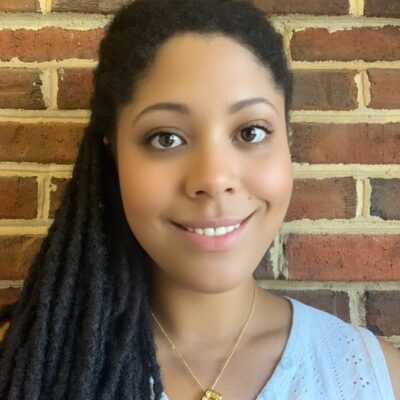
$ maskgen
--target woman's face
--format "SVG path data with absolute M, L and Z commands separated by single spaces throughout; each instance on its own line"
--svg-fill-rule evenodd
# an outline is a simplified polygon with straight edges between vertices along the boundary
M 171 39 L 162 46 L 152 68 L 140 85 L 133 101 L 121 110 L 117 128 L 118 171 L 124 211 L 132 231 L 153 262 L 152 271 L 157 277 L 199 292 L 213 293 L 229 289 L 248 281 L 277 233 L 285 217 L 292 193 L 293 175 L 285 124 L 284 96 L 276 88 L 268 72 L 256 60 L 252 53 L 232 39 L 222 36 L 185 34 Z M 235 225 L 251 215 L 249 220 L 227 236 L 205 237 L 195 233 L 191 234 L 175 224 L 205 227 Z

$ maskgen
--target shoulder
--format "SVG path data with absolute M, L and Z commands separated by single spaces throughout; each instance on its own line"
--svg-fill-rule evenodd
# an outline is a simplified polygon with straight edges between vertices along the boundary
M 393 388 L 396 398 L 396 400 L 400 400 L 400 350 L 396 349 L 396 348 L 386 341 L 378 337 L 378 339 L 385 357 L 388 367 L 390 377 L 392 382 Z

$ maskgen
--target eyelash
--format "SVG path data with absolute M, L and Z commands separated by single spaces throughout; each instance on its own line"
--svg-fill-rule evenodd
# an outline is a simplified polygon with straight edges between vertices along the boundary
M 147 137 L 144 138 L 144 144 L 150 146 L 153 139 L 157 137 L 168 136 L 175 136 L 179 137 L 179 135 L 173 132 L 171 132 L 167 130 L 160 130 L 151 134 Z M 266 134 L 266 137 L 273 135 L 273 131 L 265 126 L 266 125 L 258 124 L 252 124 L 243 128 L 238 132 L 242 132 L 246 129 L 256 128 L 264 130 Z M 163 151 L 176 148 L 180 146 L 175 147 L 171 147 L 157 148 L 153 146 L 153 150 Z M 254 144 L 262 143 L 266 140 L 264 139 L 259 142 L 257 142 Z M 243 143 L 252 145 L 252 142 L 245 142 L 245 141 Z

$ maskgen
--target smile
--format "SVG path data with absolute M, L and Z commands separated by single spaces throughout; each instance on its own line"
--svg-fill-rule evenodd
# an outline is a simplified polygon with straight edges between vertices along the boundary
M 234 247 L 245 237 L 250 220 L 254 213 L 239 223 L 235 225 L 220 226 L 215 228 L 210 227 L 202 228 L 193 228 L 180 225 L 175 223 L 173 224 L 177 229 L 178 232 L 182 239 L 184 239 L 187 244 L 198 249 L 208 251 L 220 251 L 227 250 Z
M 238 225 L 233 225 L 231 226 L 214 228 L 210 227 L 204 228 L 199 228 L 183 227 L 190 232 L 205 236 L 211 237 L 218 236 L 222 236 L 233 231 L 238 228 L 239 228 L 240 224 L 236 224 Z

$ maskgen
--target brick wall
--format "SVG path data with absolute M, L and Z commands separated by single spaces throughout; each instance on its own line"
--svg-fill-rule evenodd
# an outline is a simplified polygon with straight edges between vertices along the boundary
M 286 294 L 328 311 L 356 324 L 368 327 L 400 345 L 400 206 L 400 2 L 396 0 L 252 0 L 272 16 L 275 26 L 284 34 L 287 53 L 295 75 L 295 98 L 293 115 L 292 152 L 295 171 L 295 180 L 292 202 L 280 234 L 275 240 L 263 264 L 255 272 L 260 285 L 276 292 Z M 122 0 L 2 0 L 0 7 L 0 305 L 16 300 L 29 266 L 51 222 L 65 184 L 70 177 L 84 127 L 87 122 L 92 70 L 96 64 L 97 47 L 105 27 Z

